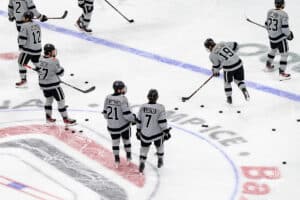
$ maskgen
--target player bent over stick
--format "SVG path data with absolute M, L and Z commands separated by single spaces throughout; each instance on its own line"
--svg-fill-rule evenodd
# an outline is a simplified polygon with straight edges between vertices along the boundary
M 232 104 L 232 89 L 231 82 L 234 81 L 243 93 L 245 99 L 248 101 L 251 99 L 245 85 L 244 78 L 244 70 L 242 61 L 236 53 L 238 49 L 238 44 L 235 42 L 228 42 L 224 43 L 224 42 L 216 44 L 213 39 L 209 38 L 204 43 L 204 45 L 210 53 L 209 57 L 213 65 L 212 70 L 214 76 L 218 77 L 220 75 L 220 71 L 223 67 L 224 75 L 224 81 L 225 93 L 227 97 L 227 103 Z
M 115 81 L 113 84 L 114 93 L 107 96 L 104 103 L 104 108 L 102 113 L 107 121 L 107 128 L 110 133 L 112 140 L 112 148 L 115 160 L 116 167 L 118 168 L 120 161 L 119 151 L 120 149 L 119 145 L 121 136 L 123 141 L 127 159 L 127 164 L 130 164 L 131 159 L 131 140 L 130 142 L 131 134 L 131 123 L 136 123 L 136 115 L 131 112 L 128 101 L 125 95 L 126 91 L 126 85 L 121 81 Z
M 162 104 L 158 104 L 157 101 L 158 97 L 158 93 L 156 89 L 151 89 L 148 93 L 147 97 L 149 102 L 141 106 L 138 115 L 137 126 L 137 130 L 136 137 L 141 141 L 140 156 L 139 173 L 143 173 L 145 167 L 145 163 L 150 147 L 153 141 L 157 151 L 158 160 L 157 167 L 159 168 L 163 166 L 164 146 L 164 140 L 168 140 L 171 136 L 169 132 L 171 128 L 168 128 L 166 116 L 165 108 Z
M 44 56 L 40 58 L 39 62 L 35 69 L 39 74 L 39 85 L 43 92 L 46 99 L 45 105 L 46 119 L 47 122 L 52 123 L 56 121 L 56 119 L 52 118 L 52 104 L 54 99 L 56 100 L 58 105 L 58 109 L 62 117 L 65 124 L 68 125 L 75 125 L 77 121 L 68 117 L 67 109 L 65 103 L 65 98 L 64 93 L 60 85 L 60 80 L 59 76 L 63 76 L 64 72 L 64 68 L 61 67 L 59 61 L 56 57 L 56 50 L 54 45 L 50 44 L 44 44 Z

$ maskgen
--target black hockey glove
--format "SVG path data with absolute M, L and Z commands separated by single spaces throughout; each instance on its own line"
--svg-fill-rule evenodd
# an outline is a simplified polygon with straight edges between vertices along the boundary
M 164 135 L 164 140 L 169 140 L 171 138 L 171 134 L 170 133 L 171 127 L 163 131 Z
M 15 17 L 13 16 L 9 16 L 8 20 L 11 22 L 13 22 L 15 19 Z
M 137 129 L 136 136 L 138 140 L 142 139 L 140 138 L 141 130 L 139 129 Z
M 78 5 L 80 8 L 84 8 L 84 5 L 85 1 L 84 0 L 80 0 L 78 1 Z
M 212 70 L 213 76 L 217 77 L 220 76 L 220 73 L 218 69 L 213 68 Z
M 41 22 L 44 22 L 48 20 L 48 17 L 45 15 L 41 15 L 41 17 L 39 18 Z
M 130 123 L 132 124 L 130 125 L 136 125 L 137 122 L 137 118 L 135 114 L 133 114 L 134 118 L 134 121 Z
M 23 45 L 19 45 L 19 50 L 22 50 L 23 49 Z
M 290 34 L 287 38 L 287 40 L 291 40 L 290 41 L 294 39 L 294 36 L 292 31 L 290 31 Z
M 33 68 L 34 71 L 39 72 L 41 68 L 40 67 L 37 67 Z

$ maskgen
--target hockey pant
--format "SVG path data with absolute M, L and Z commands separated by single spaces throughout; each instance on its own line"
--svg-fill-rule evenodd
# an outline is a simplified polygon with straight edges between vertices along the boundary
M 120 147 L 120 139 L 122 138 L 125 150 L 127 154 L 131 154 L 131 143 L 130 139 L 131 135 L 131 130 L 130 128 L 118 134 L 111 134 L 112 142 L 112 147 L 113 153 L 116 157 L 117 156 L 119 155 Z
M 275 57 L 277 51 L 279 52 L 281 56 L 280 61 L 280 69 L 279 67 L 280 72 L 284 72 L 286 69 L 287 65 L 288 53 L 289 49 L 287 40 L 285 39 L 277 43 L 274 43 L 270 42 L 270 45 L 271 49 L 268 55 L 267 61 L 272 64 Z
M 232 96 L 232 89 L 231 82 L 234 81 L 236 83 L 240 90 L 246 89 L 246 86 L 244 80 L 244 70 L 242 65 L 241 67 L 233 71 L 224 71 L 224 88 L 226 96 Z
M 140 162 L 144 162 L 146 161 L 149 150 L 152 143 L 145 142 L 141 140 L 140 158 Z M 163 158 L 164 154 L 164 142 L 162 137 L 160 138 L 159 139 L 154 141 L 154 144 L 156 148 L 157 152 L 158 159 L 159 158 Z
M 55 99 L 57 102 L 58 106 L 58 110 L 60 113 L 63 119 L 68 117 L 67 111 L 65 103 L 65 98 L 64 93 L 61 87 L 57 87 L 57 88 L 47 90 L 43 90 L 44 95 L 46 99 L 45 105 L 44 109 L 45 108 L 46 115 L 50 116 L 51 118 L 52 114 L 52 108 L 53 100 Z
M 19 69 L 20 78 L 23 80 L 26 80 L 26 75 L 27 71 L 25 67 L 23 66 L 26 65 L 29 63 L 30 60 L 35 66 L 39 61 L 40 55 L 31 55 L 27 53 L 21 52 L 19 55 L 18 61 Z
M 83 9 L 83 12 L 79 19 L 80 23 L 85 27 L 88 27 L 90 23 L 92 15 L 92 12 L 94 8 L 93 3 L 94 2 L 85 1 L 85 2 L 82 9 Z

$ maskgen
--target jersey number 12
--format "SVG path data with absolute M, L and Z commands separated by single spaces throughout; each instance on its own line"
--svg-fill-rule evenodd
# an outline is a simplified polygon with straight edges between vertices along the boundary
M 35 32 L 37 33 L 33 32 L 32 33 L 34 41 L 34 44 L 41 43 L 40 36 L 41 36 L 40 31 Z

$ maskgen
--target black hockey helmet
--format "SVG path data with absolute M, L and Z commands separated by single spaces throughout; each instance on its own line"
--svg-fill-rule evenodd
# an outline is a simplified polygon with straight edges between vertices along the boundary
M 212 38 L 209 38 L 205 40 L 204 45 L 207 49 L 211 49 L 210 48 L 215 46 L 216 44 Z
M 29 11 L 24 12 L 23 16 L 25 20 L 26 19 L 32 20 L 34 16 L 33 12 L 28 10 Z
M 44 53 L 45 55 L 49 55 L 54 49 L 55 51 L 55 46 L 53 44 L 47 43 L 46 45 L 45 43 L 43 50 L 44 48 Z
M 275 2 L 275 5 L 276 8 L 280 8 L 284 7 L 285 3 L 285 0 L 275 0 L 274 4 Z
M 159 96 L 158 93 L 159 92 L 155 89 L 150 89 L 148 93 L 147 97 L 150 103 L 156 103 L 156 102 Z
M 113 84 L 113 88 L 116 94 L 117 93 L 119 93 L 116 91 L 121 90 L 126 87 L 123 81 L 116 80 L 118 81 L 114 81 Z

